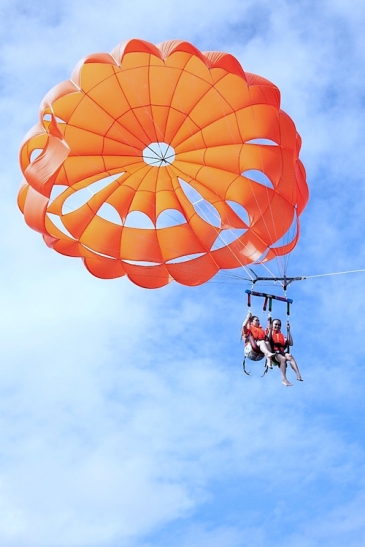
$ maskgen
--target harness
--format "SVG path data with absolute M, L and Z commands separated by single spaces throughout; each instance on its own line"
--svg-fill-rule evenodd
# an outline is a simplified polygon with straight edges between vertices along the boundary
M 272 332 L 270 342 L 274 351 L 280 353 L 285 353 L 287 348 L 288 348 L 288 342 L 285 342 L 285 338 L 283 334 L 281 332 L 279 333 Z

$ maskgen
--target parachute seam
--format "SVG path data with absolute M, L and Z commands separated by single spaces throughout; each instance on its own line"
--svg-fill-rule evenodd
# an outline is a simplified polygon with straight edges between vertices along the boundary
M 196 123 L 191 119 L 190 115 L 196 106 L 204 97 L 207 93 L 213 91 L 214 93 L 218 93 L 221 98 L 228 104 L 230 108 L 232 108 L 231 106 L 228 102 L 220 93 L 214 86 L 215 86 L 214 82 L 213 82 L 210 88 L 203 93 L 198 102 L 197 102 L 193 108 L 192 107 L 189 113 L 187 113 L 183 112 L 186 117 L 183 121 L 179 128 L 180 129 L 185 121 L 189 118 L 190 122 L 196 126 L 197 127 L 198 127 Z M 135 114 L 134 110 L 131 106 L 130 102 L 127 99 L 126 95 L 125 95 L 118 79 L 116 75 L 116 71 L 115 69 L 114 74 L 114 75 L 108 77 L 116 77 L 119 87 L 129 107 L 129 111 L 134 117 L 138 123 L 138 125 L 142 130 L 144 134 L 148 137 L 147 133 L 145 133 L 143 127 L 138 120 L 138 118 Z M 121 124 L 119 120 L 114 120 L 107 131 L 107 132 L 110 131 L 111 127 L 115 124 L 115 128 L 117 133 L 120 133 L 121 137 L 131 146 L 127 139 L 124 135 L 122 129 L 126 130 L 129 133 L 128 129 Z M 99 109 L 101 115 L 107 115 L 109 119 L 109 117 L 111 117 L 108 111 L 105 109 L 92 98 L 89 94 L 85 92 L 80 89 L 80 91 L 85 95 L 83 96 L 88 97 L 88 98 L 95 107 Z M 145 111 L 152 121 L 154 121 L 153 118 L 152 113 L 151 94 L 151 90 L 149 85 L 149 105 L 142 105 Z M 104 151 L 106 143 L 106 134 L 108 133 L 100 134 L 99 133 L 92 131 L 88 130 L 91 134 L 98 135 L 102 137 L 103 138 L 102 147 L 102 151 Z M 222 198 L 211 188 L 202 182 L 199 181 L 199 185 L 200 184 L 204 187 L 211 192 L 213 192 L 219 199 L 220 200 L 224 200 L 224 198 Z M 147 176 L 148 171 L 146 173 L 142 179 L 139 183 L 137 189 L 133 188 L 134 192 L 134 196 L 132 201 L 130 202 L 132 203 L 136 196 L 136 194 L 146 176 Z M 221 105 L 222 112 L 222 116 L 209 124 L 208 127 L 213 124 L 222 119 L 226 119 L 226 115 L 223 111 L 223 105 Z M 106 170 L 106 165 L 104 156 L 102 153 L 100 156 L 98 155 L 103 163 L 106 173 L 107 171 L 109 174 L 109 170 Z M 69 179 L 66 170 L 64 163 L 62 165 L 63 172 L 65 176 L 65 178 L 69 183 Z M 154 129 L 156 136 L 156 140 L 157 138 L 157 132 L 156 134 L 157 128 L 160 132 L 161 131 L 155 122 L 153 124 L 153 131 Z M 207 152 L 206 147 L 203 149 L 204 165 L 205 166 L 207 166 L 205 157 Z M 201 135 L 202 141 L 206 144 L 202 133 L 203 129 L 199 127 L 199 131 L 197 131 L 197 135 L 199 132 Z M 244 267 L 239 258 L 235 254 L 229 246 L 227 246 L 232 253 L 235 257 L 241 264 Z M 203 78 L 199 78 L 197 75 L 187 70 L 186 72 L 187 72 L 192 75 L 196 78 L 198 78 L 206 82 Z M 150 72 L 151 68 L 149 64 L 148 65 L 147 63 L 149 83 L 150 81 Z M 166 120 L 168 121 L 170 114 L 171 110 L 173 109 L 169 108 L 168 110 L 168 114 Z M 233 136 L 230 125 L 227 121 L 227 125 L 228 129 L 231 132 L 232 138 Z M 237 122 L 237 115 L 233 109 L 232 109 L 232 113 L 235 117 L 235 118 Z M 207 66 L 210 75 L 212 79 L 213 80 L 211 70 L 211 68 Z M 259 153 L 261 158 L 261 162 L 262 164 L 261 146 L 259 149 Z M 209 253 L 213 260 L 214 260 L 213 255 L 209 250 L 206 251 Z M 83 156 L 79 153 L 74 155 L 77 156 L 85 158 L 85 156 Z M 183 70 L 181 70 L 181 74 L 177 82 L 181 80 Z M 119 186 L 122 186 L 124 183 L 124 181 L 118 182 Z M 93 214 L 88 225 L 88 227 L 90 223 L 93 219 L 95 215 L 96 214 Z M 149 204 L 153 205 L 152 200 L 146 200 Z M 221 232 L 217 229 L 216 231 L 218 235 L 219 238 Z M 196 238 L 199 239 L 199 236 L 192 230 Z M 118 261 L 123 259 L 121 259 L 109 258 L 111 259 L 109 260 L 116 260 Z M 178 83 L 176 83 L 175 94 L 178 87 Z M 247 105 L 245 108 L 251 107 L 251 109 L 253 105 L 251 104 L 252 105 Z M 204 244 L 200 240 L 200 242 L 204 248 L 206 248 Z M 74 127 L 83 130 L 83 128 L 78 127 L 74 125 Z M 156 208 L 156 199 L 154 199 L 154 205 Z M 129 173 L 128 172 L 128 176 L 133 176 L 133 174 Z M 187 223 L 190 227 L 190 223 L 188 218 Z M 82 233 L 83 235 L 87 228 L 87 226 Z M 73 126 L 71 125 L 73 124 L 66 124 L 66 129 L 68 125 Z M 219 214 L 216 218 L 221 218 Z M 233 144 L 236 140 L 233 138 Z M 250 93 L 250 86 L 248 86 L 249 91 Z M 194 135 L 191 131 L 191 136 L 193 136 Z M 92 194 L 93 193 L 89 190 L 91 194 L 95 195 L 97 194 Z M 180 204 L 180 201 L 177 196 L 177 198 Z M 149 54 L 149 59 L 151 56 L 151 54 Z M 187 65 L 189 61 L 187 61 L 186 65 L 183 66 Z M 198 172 L 202 169 L 203 169 L 203 165 L 200 170 Z M 136 140 L 140 141 L 140 138 Z M 197 148 L 196 146 L 196 150 L 200 150 Z M 69 239 L 65 239 L 66 242 Z M 78 244 L 82 245 L 84 244 L 80 243 Z M 85 258 L 89 259 L 89 256 Z M 125 71 L 126 74 L 128 70 Z M 179 131 L 177 130 L 175 134 Z M 90 157 L 96 157 L 94 156 L 96 155 L 92 156 Z M 265 172 L 263 168 L 262 170 L 264 172 Z M 272 208 L 271 210 L 271 215 L 272 213 Z M 77 107 L 73 110 L 74 113 L 74 111 Z M 185 209 L 182 206 L 183 210 Z M 61 238 L 56 238 L 59 239 L 63 239 Z M 281 131 L 281 127 L 280 125 L 280 129 Z M 244 142 L 243 144 L 240 146 L 243 146 Z M 95 162 L 95 166 L 97 165 Z M 218 103 L 221 104 L 221 102 Z M 144 164 L 143 167 L 145 167 Z M 194 187 L 194 185 L 191 186 Z M 144 196 L 143 199 L 145 199 Z M 92 210 L 91 207 L 90 210 Z M 242 246 L 245 247 L 245 245 Z M 127 78 L 127 73 L 126 75 Z M 107 79 L 106 77 L 105 80 Z M 138 93 L 137 96 L 138 98 Z M 215 169 L 217 168 L 212 168 Z M 71 187 L 73 186 L 72 184 Z M 111 221 L 106 221 L 109 222 Z M 122 228 L 124 227 L 123 225 Z
M 215 87 L 215 84 L 212 77 L 211 69 L 208 67 L 209 72 L 211 79 L 211 84 L 209 89 L 200 97 L 198 102 L 202 100 L 205 95 L 212 90 L 220 96 L 220 97 L 229 107 L 231 109 L 237 124 L 237 114 L 229 103 Z M 234 139 L 232 134 L 230 125 L 227 120 L 227 117 L 222 106 L 221 116 L 212 121 L 208 126 L 213 124 L 223 119 L 226 121 L 227 128 L 231 134 L 232 138 L 232 143 L 237 144 Z M 232 249 L 230 245 L 225 243 L 222 238 L 224 245 L 232 254 L 236 260 L 240 263 L 242 268 L 246 269 L 241 259 Z M 213 188 L 209 188 L 202 182 L 198 182 L 203 186 L 214 193 L 219 200 L 226 200 L 220 197 L 214 190 Z M 201 133 L 201 138 L 205 145 L 205 152 L 207 147 L 202 131 L 201 126 L 198 131 L 193 134 Z M 193 108 L 192 108 L 187 116 L 196 127 L 199 127 L 191 118 L 190 115 L 192 111 L 196 106 L 197 102 Z M 217 238 L 221 238 L 221 232 L 216 228 Z M 242 246 L 243 250 L 246 246 L 243 242 L 238 239 L 239 242 Z M 207 218 L 203 211 L 199 210 L 201 211 L 201 216 Z M 214 254 L 208 249 L 213 259 L 214 261 Z M 194 184 L 190 184 L 194 189 Z M 251 107 L 248 105 L 243 108 Z M 199 169 L 200 171 L 206 164 Z M 196 145 L 196 150 L 199 150 Z M 218 80 L 219 82 L 223 77 Z M 240 146 L 243 146 L 242 142 Z M 191 131 L 191 136 L 193 136 L 192 133 Z M 229 230 L 231 233 L 233 231 Z M 239 176 L 239 174 L 236 175 Z

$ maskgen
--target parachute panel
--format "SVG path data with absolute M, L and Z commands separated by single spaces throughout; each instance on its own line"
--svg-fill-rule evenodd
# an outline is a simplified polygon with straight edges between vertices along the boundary
M 42 101 L 39 114 L 40 120 L 26 135 L 20 150 L 20 164 L 24 178 L 18 196 L 18 204 L 28 225 L 42 234 L 47 245 L 62 254 L 81 257 L 89 273 L 104 279 L 126 276 L 139 286 L 150 288 L 162 287 L 174 279 L 182 284 L 194 286 L 208 281 L 221 269 L 235 268 L 285 255 L 293 250 L 299 236 L 299 217 L 309 200 L 305 169 L 299 158 L 301 140 L 290 117 L 280 109 L 280 92 L 276 86 L 264 78 L 244 71 L 237 59 L 225 52 L 201 52 L 189 42 L 173 40 L 156 45 L 133 38 L 118 45 L 111 52 L 88 55 L 77 64 L 70 79 L 55 86 Z M 294 222 L 298 225 L 294 235 L 289 231 Z

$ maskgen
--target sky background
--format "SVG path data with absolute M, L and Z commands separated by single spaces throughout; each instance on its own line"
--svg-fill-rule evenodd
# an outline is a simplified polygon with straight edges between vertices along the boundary
M 288 275 L 311 276 L 365 268 L 364 225 L 365 3 L 361 0 L 251 0 L 163 0 L 159 1 L 75 0 L 52 1 L 0 0 L 1 130 L 1 248 L 0 489 L 0 543 L 2 547 L 277 547 L 362 547 L 365 543 L 365 438 L 364 417 L 365 314 L 364 273 L 315 277 L 292 284 L 288 294 L 294 301 L 291 318 L 295 355 L 305 382 L 296 382 L 293 371 L 287 373 L 294 387 L 285 388 L 276 369 L 261 379 L 261 366 L 250 365 L 252 376 L 243 375 L 240 328 L 247 311 L 245 290 L 251 286 L 221 278 L 194 289 L 174 284 L 155 291 L 142 290 L 124 278 L 105 282 L 89 275 L 78 259 L 68 259 L 46 248 L 40 235 L 26 226 L 15 202 L 21 177 L 18 161 L 19 146 L 26 132 L 38 121 L 38 107 L 47 90 L 69 77 L 78 60 L 91 52 L 108 52 L 123 39 L 140 38 L 156 43 L 175 38 L 192 42 L 198 49 L 228 51 L 239 59 L 244 69 L 273 81 L 281 89 L 283 109 L 292 117 L 303 140 L 301 158 L 307 171 L 311 199 L 301 219 L 301 238 L 289 261 Z M 285 321 L 285 309 L 278 303 L 273 312 Z M 262 313 L 259 301 L 252 310 Z

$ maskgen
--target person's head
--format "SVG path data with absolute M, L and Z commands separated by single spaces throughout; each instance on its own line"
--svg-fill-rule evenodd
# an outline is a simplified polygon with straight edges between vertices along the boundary
M 281 328 L 281 320 L 279 319 L 274 319 L 272 323 L 273 330 L 277 332 L 279 332 Z
M 251 321 L 252 325 L 258 327 L 260 325 L 260 321 L 258 317 L 256 316 L 252 316 Z

